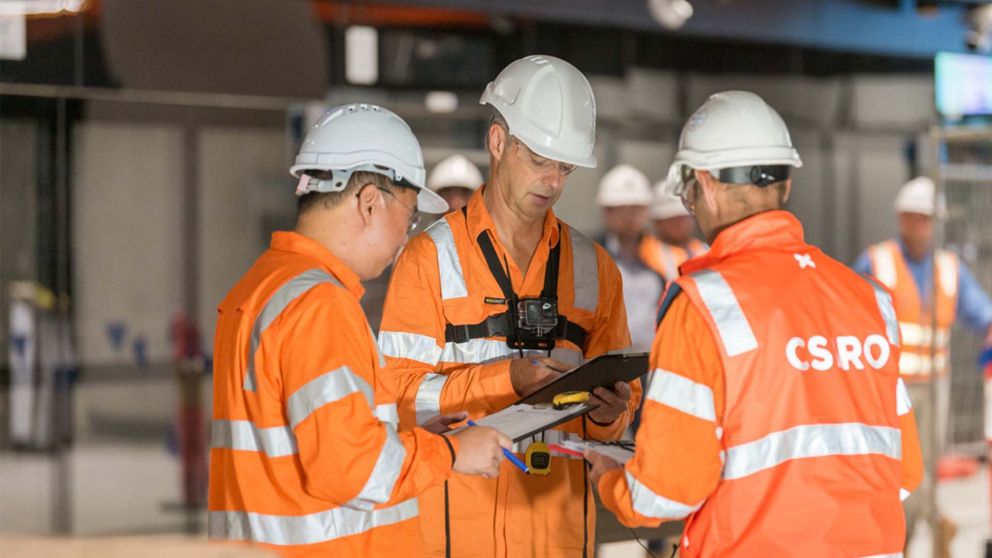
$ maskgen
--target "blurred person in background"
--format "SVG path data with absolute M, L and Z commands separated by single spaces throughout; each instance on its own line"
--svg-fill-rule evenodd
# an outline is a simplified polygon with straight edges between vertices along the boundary
M 479 168 L 463 155 L 455 154 L 446 158 L 436 165 L 428 178 L 427 186 L 444 199 L 449 205 L 451 211 L 461 210 L 468 202 L 474 192 L 479 189 L 483 182 L 483 178 Z
M 650 359 L 651 371 L 633 457 L 624 465 L 595 451 L 586 452 L 602 502 L 627 527 L 656 526 L 664 521 L 686 519 L 679 556 L 795 556 L 812 557 L 900 555 L 905 541 L 901 499 L 920 483 L 922 468 L 911 406 L 898 372 L 899 338 L 891 297 L 882 285 L 857 274 L 805 241 L 802 223 L 782 209 L 791 191 L 791 169 L 803 165 L 780 116 L 757 95 L 742 90 L 713 94 L 687 121 L 668 180 L 695 218 L 712 249 L 682 264 L 683 273 L 667 290 Z
M 559 219 L 552 210 L 575 167 L 595 168 L 595 98 L 586 77 L 570 63 L 552 56 L 532 55 L 509 64 L 486 88 L 479 102 L 494 109 L 485 140 L 490 159 L 489 178 L 462 210 L 447 213 L 424 233 L 413 238 L 400 255 L 386 300 L 379 343 L 398 388 L 401 424 L 410 427 L 453 410 L 467 409 L 474 419 L 503 409 L 570 368 L 598 355 L 630 347 L 618 269 L 605 250 Z M 594 553 L 595 510 L 583 460 L 552 452 L 547 474 L 527 474 L 506 463 L 495 480 L 453 475 L 444 486 L 431 489 L 420 498 L 423 535 L 428 556 L 583 557 Z M 522 455 L 531 444 L 555 444 L 576 437 L 615 441 L 625 431 L 641 396 L 638 382 L 593 390 L 592 398 L 599 406 L 587 415 L 538 434 L 517 448 Z
M 425 187 L 423 161 L 419 143 L 405 122 L 391 111 L 374 105 L 356 104 L 332 109 L 308 134 L 290 171 L 297 177 L 298 217 L 295 230 L 274 232 L 270 246 L 220 304 L 215 346 L 208 526 L 211 539 L 259 543 L 285 556 L 419 556 L 421 547 L 416 497 L 453 474 L 496 476 L 508 438 L 489 428 L 470 428 L 450 436 L 439 435 L 467 415 L 456 412 L 399 434 L 395 394 L 380 368 L 385 365 L 358 301 L 363 293 L 361 282 L 378 276 L 405 243 L 420 211 L 439 214 L 449 209 L 445 201 Z
M 627 321 L 631 336 L 631 348 L 639 353 L 649 351 L 654 336 L 656 313 L 666 281 L 652 260 L 643 259 L 651 251 L 645 247 L 655 247 L 658 243 L 647 233 L 648 217 L 648 207 L 652 199 L 649 178 L 631 165 L 622 164 L 615 167 L 605 174 L 600 181 L 596 201 L 602 209 L 605 227 L 604 235 L 601 242 L 619 267 L 623 281 L 623 296 L 627 314 Z
M 936 294 L 934 282 L 934 220 L 946 218 L 946 203 L 943 197 L 936 198 L 934 180 L 921 175 L 902 185 L 893 205 L 897 214 L 899 237 L 870 246 L 853 265 L 857 272 L 872 275 L 892 290 L 902 339 L 902 353 L 899 366 L 919 421 L 924 459 L 928 463 L 939 458 L 943 448 L 949 410 L 950 335 L 953 324 L 959 319 L 975 333 L 985 337 L 986 346 L 992 345 L 992 301 L 960 258 L 948 250 L 936 248 Z M 926 487 L 906 500 L 907 540 L 911 540 L 916 521 L 922 516 L 929 499 Z M 956 529 L 948 519 L 942 517 L 940 533 L 945 554 Z M 937 409 L 931 408 L 928 384 L 937 381 Z M 936 447 L 931 447 L 931 425 L 936 422 Z M 935 344 L 935 359 L 931 357 L 931 344 Z
M 694 236 L 696 229 L 696 223 L 679 198 L 668 193 L 666 181 L 659 181 L 655 186 L 650 211 L 654 235 L 660 243 L 657 247 L 659 252 L 653 257 L 662 259 L 665 270 L 675 269 L 676 275 L 665 279 L 671 280 L 677 275 L 677 269 L 685 260 L 701 255 L 709 249 L 708 245 Z

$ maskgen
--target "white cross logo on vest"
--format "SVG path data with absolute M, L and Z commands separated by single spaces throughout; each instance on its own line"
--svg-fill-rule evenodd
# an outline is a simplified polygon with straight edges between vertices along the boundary
M 807 267 L 816 268 L 816 265 L 809 254 L 801 254 L 795 253 L 794 256 L 801 269 L 805 269 Z

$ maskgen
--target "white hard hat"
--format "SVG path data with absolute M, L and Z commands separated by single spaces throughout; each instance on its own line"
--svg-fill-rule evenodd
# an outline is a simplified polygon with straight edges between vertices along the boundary
M 654 188 L 654 197 L 650 207 L 651 218 L 655 220 L 661 220 L 675 217 L 686 216 L 690 216 L 689 212 L 685 207 L 682 199 L 669 193 L 669 187 L 666 180 L 658 182 Z
M 436 192 L 444 188 L 453 187 L 463 187 L 474 191 L 479 188 L 484 180 L 478 167 L 465 157 L 459 154 L 455 154 L 446 158 L 436 165 L 428 178 L 427 184 L 430 189 Z
M 334 108 L 315 124 L 306 136 L 290 170 L 292 175 L 301 179 L 296 192 L 298 196 L 312 191 L 323 192 L 344 191 L 353 172 L 363 171 L 381 174 L 393 181 L 418 188 L 418 210 L 429 213 L 445 213 L 449 208 L 445 200 L 425 187 L 425 175 L 424 160 L 419 142 L 405 121 L 390 110 L 373 104 L 351 104 Z M 331 171 L 331 179 L 323 180 L 303 174 L 310 170 Z
M 678 151 L 668 173 L 668 185 L 672 186 L 681 182 L 682 167 L 711 171 L 739 167 L 775 166 L 779 165 L 801 167 L 802 163 L 798 153 L 793 147 L 787 127 L 778 113 L 756 94 L 744 91 L 727 91 L 711 95 L 706 101 L 688 120 L 681 133 Z
M 531 55 L 511 63 L 487 86 L 480 99 L 480 104 L 490 104 L 506 120 L 510 133 L 537 154 L 553 160 L 588 168 L 596 167 L 597 161 L 593 152 L 595 141 L 596 107 L 592 88 L 583 74 L 568 62 L 549 55 Z
M 900 213 L 916 213 L 925 215 L 934 216 L 935 211 L 934 202 L 936 186 L 931 178 L 924 176 L 920 176 L 909 181 L 900 188 L 894 203 L 895 210 Z M 941 218 L 946 217 L 946 203 L 943 196 L 939 196 L 937 204 L 937 216 Z
M 649 179 L 640 171 L 631 165 L 621 164 L 613 168 L 600 179 L 596 202 L 602 207 L 633 206 L 647 206 L 651 203 L 652 195 Z

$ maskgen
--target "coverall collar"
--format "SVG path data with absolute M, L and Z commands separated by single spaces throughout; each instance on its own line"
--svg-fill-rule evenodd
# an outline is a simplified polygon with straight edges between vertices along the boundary
M 491 230 L 493 235 L 499 243 L 496 227 L 483 199 L 483 193 L 486 187 L 485 183 L 471 197 L 466 208 L 466 212 L 468 230 L 473 241 L 484 231 Z M 550 208 L 546 214 L 543 226 L 542 241 L 547 243 L 549 248 L 554 247 L 559 242 L 558 219 Z
M 292 231 L 277 231 L 272 234 L 270 246 L 272 250 L 294 253 L 315 260 L 319 265 L 338 279 L 347 290 L 359 299 L 363 296 L 365 290 L 361 283 L 360 277 L 336 256 L 315 240 Z
M 800 250 L 806 247 L 802 225 L 795 216 L 784 210 L 773 210 L 756 214 L 730 226 L 718 233 L 709 251 L 685 262 L 680 268 L 682 274 L 687 274 L 710 267 L 722 260 L 740 253 L 755 250 Z

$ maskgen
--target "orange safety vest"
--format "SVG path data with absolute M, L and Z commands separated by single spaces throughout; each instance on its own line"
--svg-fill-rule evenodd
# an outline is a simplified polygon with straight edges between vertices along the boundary
M 690 257 L 684 249 L 668 244 L 653 236 L 645 235 L 642 239 L 638 250 L 640 258 L 648 268 L 659 274 L 667 283 L 672 281 L 679 276 L 679 266 Z
M 959 266 L 958 258 L 954 253 L 943 250 L 937 251 L 936 262 L 937 289 L 935 306 L 925 304 L 917 284 L 907 265 L 898 242 L 890 240 L 869 247 L 868 251 L 874 276 L 893 291 L 896 313 L 898 317 L 903 344 L 900 360 L 900 371 L 909 382 L 928 380 L 935 369 L 938 375 L 945 375 L 949 369 L 949 348 L 950 334 L 956 313 Z M 934 307 L 936 311 L 936 336 L 933 335 Z
M 488 234 L 501 260 L 507 264 L 516 295 L 536 298 L 542 290 L 549 254 L 554 246 L 560 245 L 557 312 L 586 332 L 583 347 L 568 339 L 559 338 L 550 356 L 574 365 L 605 352 L 623 349 L 630 345 L 619 271 L 605 250 L 547 212 L 543 235 L 524 277 L 500 244 L 480 190 L 474 194 L 465 210 L 450 213 L 408 243 L 396 265 L 384 307 L 379 344 L 398 385 L 401 426 L 417 425 L 437 414 L 468 410 L 473 419 L 500 410 L 519 399 L 509 380 L 509 364 L 520 352 L 508 347 L 505 337 L 493 336 L 458 341 L 449 339 L 452 326 L 477 324 L 508 310 L 501 290 L 478 243 L 479 234 Z M 553 453 L 550 475 L 526 475 L 504 460 L 498 479 L 453 475 L 445 487 L 430 490 L 420 498 L 421 524 L 428 555 L 444 556 L 447 546 L 456 557 L 577 557 L 594 551 L 595 509 L 583 462 Z M 640 385 L 635 381 L 629 410 L 611 425 L 601 426 L 579 418 L 536 437 L 550 444 L 585 433 L 588 437 L 603 440 L 620 438 L 640 400 Z
M 623 471 L 604 474 L 599 487 L 605 503 L 629 524 L 656 524 L 662 520 L 687 518 L 680 557 L 739 556 L 743 557 L 792 556 L 814 557 L 901 556 L 905 533 L 901 501 L 923 476 L 911 404 L 898 372 L 899 330 L 889 292 L 879 284 L 866 281 L 804 241 L 801 224 L 788 212 L 771 210 L 722 230 L 708 254 L 687 262 L 677 283 L 713 339 L 722 374 L 710 372 L 711 385 L 691 379 L 701 371 L 664 369 L 672 355 L 652 353 L 652 374 L 646 396 L 635 456 Z M 680 448 L 701 444 L 714 434 L 718 444 L 705 462 L 679 459 Z M 663 322 L 659 334 L 681 335 L 680 325 Z M 665 446 L 654 448 L 648 435 L 657 436 Z M 698 350 L 684 339 L 685 351 Z
M 666 282 L 672 281 L 679 276 L 679 268 L 686 260 L 701 255 L 707 251 L 709 247 L 704 243 L 696 239 L 690 239 L 688 250 L 668 244 L 653 236 L 646 235 L 642 240 L 639 249 L 639 256 L 646 266 L 653 270 L 664 278 Z
M 441 437 L 420 429 L 397 434 L 396 398 L 379 370 L 383 362 L 357 299 L 363 294 L 358 276 L 317 242 L 295 233 L 276 232 L 271 245 L 220 304 L 214 355 L 214 393 L 208 509 L 209 536 L 213 539 L 263 544 L 286 556 L 415 556 L 420 554 L 417 494 L 441 482 L 450 474 L 452 454 Z
M 699 256 L 703 254 L 709 250 L 709 246 L 704 242 L 695 238 L 689 240 L 687 249 L 688 257 L 693 258 Z

